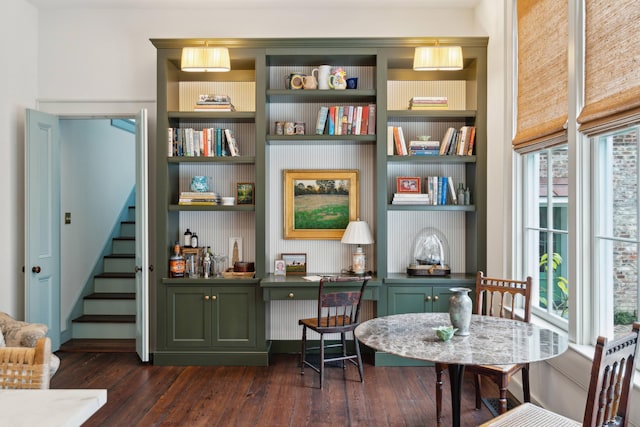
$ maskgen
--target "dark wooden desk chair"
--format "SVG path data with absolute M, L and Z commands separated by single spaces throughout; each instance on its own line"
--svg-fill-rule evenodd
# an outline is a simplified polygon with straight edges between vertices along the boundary
M 532 277 L 527 277 L 525 281 L 494 278 L 485 277 L 480 270 L 476 278 L 476 313 L 485 315 L 516 319 L 516 310 L 521 307 L 525 310 L 523 320 L 529 323 L 531 316 L 531 291 Z M 482 404 L 481 387 L 481 376 L 487 376 L 499 386 L 500 413 L 507 412 L 507 390 L 511 377 L 521 370 L 522 374 L 524 402 L 530 402 L 529 373 L 529 363 L 525 364 L 499 365 L 468 365 L 465 370 L 474 374 L 476 398 L 476 408 L 480 409 Z M 437 419 L 441 421 L 442 397 L 442 372 L 448 366 L 444 364 L 436 364 L 436 403 Z
M 543 425 L 564 426 L 583 426 L 587 427 L 606 426 L 628 426 L 629 422 L 630 393 L 633 388 L 633 379 L 635 371 L 635 364 L 639 343 L 640 323 L 634 323 L 632 333 L 626 336 L 610 342 L 604 337 L 599 337 L 596 344 L 594 357 L 591 372 L 590 384 L 582 423 L 529 403 L 525 403 L 485 423 L 480 427 L 495 427 L 510 426 L 531 427 Z
M 325 364 L 338 361 L 342 362 L 342 369 L 346 368 L 345 361 L 349 361 L 358 367 L 361 382 L 363 382 L 363 367 L 358 340 L 353 334 L 353 343 L 355 347 L 355 354 L 347 354 L 346 337 L 347 331 L 352 333 L 359 323 L 360 307 L 364 290 L 370 277 L 327 277 L 320 280 L 319 286 L 317 316 L 312 318 L 300 319 L 298 323 L 303 326 L 302 337 L 302 346 L 300 362 L 302 375 L 304 375 L 305 364 L 320 374 L 320 389 L 323 387 Z M 330 281 L 345 285 L 354 284 L 360 285 L 358 289 L 346 291 L 332 291 L 330 286 L 326 286 Z M 307 329 L 317 332 L 320 336 L 320 342 L 319 346 L 307 348 Z M 316 365 L 307 359 L 307 350 L 319 350 L 320 362 Z M 339 343 L 325 344 L 325 334 L 339 333 L 341 338 Z M 324 350 L 331 348 L 340 348 L 340 353 L 331 353 L 328 358 Z

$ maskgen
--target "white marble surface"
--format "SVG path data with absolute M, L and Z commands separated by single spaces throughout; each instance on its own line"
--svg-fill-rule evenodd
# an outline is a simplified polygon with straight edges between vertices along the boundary
M 66 427 L 79 426 L 92 416 L 96 411 L 107 402 L 107 390 L 101 389 L 50 389 L 48 390 L 0 390 L 0 425 L 19 427 L 45 426 L 50 427 Z
M 448 313 L 411 313 L 380 317 L 364 322 L 356 328 L 355 333 L 360 342 L 377 350 L 408 358 L 442 363 L 463 365 L 507 364 L 533 362 L 552 358 L 564 352 L 568 346 L 568 341 L 565 335 L 524 322 L 487 316 L 473 315 L 469 336 L 454 336 L 450 341 L 442 342 L 437 337 L 432 327 L 451 325 Z

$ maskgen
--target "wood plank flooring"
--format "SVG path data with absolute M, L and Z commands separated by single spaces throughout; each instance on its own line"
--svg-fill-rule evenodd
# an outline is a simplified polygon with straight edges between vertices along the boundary
M 141 363 L 135 353 L 100 353 L 56 352 L 61 359 L 60 369 L 52 379 L 50 388 L 105 388 L 109 391 L 107 403 L 84 426 L 337 426 L 437 426 L 435 418 L 435 375 L 432 367 L 377 367 L 365 362 L 365 383 L 360 383 L 356 367 L 348 366 L 345 379 L 341 368 L 327 368 L 325 375 L 325 390 L 318 390 L 319 376 L 308 368 L 302 376 L 297 365 L 297 355 L 272 355 L 269 367 L 164 367 Z M 491 414 L 485 406 L 479 411 L 475 411 L 472 378 L 468 377 L 464 386 L 461 423 L 465 426 L 474 426 L 490 418 Z M 444 414 L 443 425 L 451 425 L 449 392 L 447 387 L 444 393 Z M 497 387 L 488 381 L 483 381 L 484 396 L 497 396 Z

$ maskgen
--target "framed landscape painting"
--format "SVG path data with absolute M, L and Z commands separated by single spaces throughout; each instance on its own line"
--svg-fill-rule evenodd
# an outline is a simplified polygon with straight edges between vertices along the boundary
M 340 240 L 349 222 L 357 219 L 359 214 L 358 209 L 359 193 L 358 170 L 284 170 L 284 239 L 331 240 Z

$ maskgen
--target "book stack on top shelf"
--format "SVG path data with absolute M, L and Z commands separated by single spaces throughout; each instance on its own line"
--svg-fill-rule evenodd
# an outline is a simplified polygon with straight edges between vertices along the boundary
M 431 155 L 438 156 L 440 149 L 440 141 L 424 140 L 413 140 L 409 142 L 409 150 L 408 154 L 412 156 L 418 156 Z
M 428 96 L 415 96 L 410 99 L 409 105 L 409 110 L 439 110 L 448 109 L 448 97 Z
M 392 204 L 397 205 L 426 205 L 431 204 L 430 195 L 425 193 L 394 193 Z
M 230 112 L 235 111 L 235 108 L 231 102 L 229 95 L 201 94 L 199 98 L 194 107 L 194 111 L 207 112 Z
M 220 198 L 218 194 L 214 192 L 200 192 L 185 191 L 181 192 L 178 204 L 184 206 L 211 206 L 218 205 L 220 201 Z

